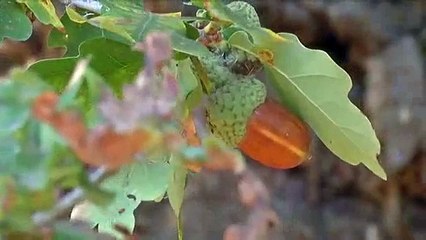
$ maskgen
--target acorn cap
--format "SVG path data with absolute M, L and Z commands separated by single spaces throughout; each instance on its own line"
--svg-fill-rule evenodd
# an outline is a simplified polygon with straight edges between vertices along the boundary
M 224 85 L 229 81 L 237 80 L 241 77 L 233 73 L 223 64 L 223 60 L 218 56 L 212 55 L 214 56 L 210 56 L 202 57 L 199 59 L 203 66 L 209 79 L 214 85 L 215 89 L 218 88 L 222 87 Z M 197 73 L 197 70 L 193 72 Z
M 262 82 L 254 78 L 242 78 L 235 80 L 229 81 L 223 86 L 218 88 L 209 96 L 209 100 L 206 107 L 207 111 L 207 119 L 209 123 L 211 131 L 215 136 L 223 140 L 227 144 L 231 146 L 236 147 L 246 133 L 246 125 L 249 118 L 256 108 L 265 101 L 266 95 L 266 87 Z
M 261 26 L 258 15 L 254 7 L 248 3 L 243 1 L 235 1 L 228 4 L 227 3 L 227 7 L 231 9 L 232 12 L 237 13 L 238 13 L 245 18 L 246 18 L 247 22 L 246 22 L 248 26 L 255 27 L 259 27 Z

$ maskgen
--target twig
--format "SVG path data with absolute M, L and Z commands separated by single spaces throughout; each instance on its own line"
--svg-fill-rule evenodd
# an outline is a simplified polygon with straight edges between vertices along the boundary
M 32 217 L 33 222 L 38 226 L 45 226 L 49 224 L 55 220 L 60 216 L 68 211 L 78 203 L 84 200 L 85 194 L 84 190 L 79 187 L 73 190 L 62 197 L 59 201 L 54 207 L 54 208 L 48 211 L 35 213 Z M 103 167 L 97 169 L 89 175 L 89 181 L 92 183 L 98 183 L 104 179 L 107 175 L 108 171 Z
M 66 89 L 70 90 L 72 87 L 80 83 L 81 82 L 89 64 L 90 60 L 91 59 L 83 59 L 79 61 L 78 61 L 76 65 L 76 66 L 67 86 L 66 85 Z
M 96 13 L 100 14 L 103 6 L 99 1 L 95 0 L 60 0 L 60 2 L 66 5 L 70 5 L 75 6 L 79 8 L 88 10 L 95 13 Z

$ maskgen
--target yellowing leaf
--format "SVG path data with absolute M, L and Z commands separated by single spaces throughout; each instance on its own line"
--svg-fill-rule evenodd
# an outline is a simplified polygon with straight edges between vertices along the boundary
M 41 22 L 45 24 L 50 24 L 54 26 L 55 28 L 59 29 L 63 29 L 64 26 L 62 24 L 57 14 L 54 6 L 51 0 L 17 0 L 17 2 L 22 3 L 24 3 L 35 15 L 40 21 Z
M 168 13 L 161 13 L 157 15 L 163 16 L 176 17 L 181 17 L 181 12 L 172 12 Z
M 82 24 L 83 23 L 87 22 L 87 19 L 82 16 L 76 11 L 72 8 L 68 6 L 67 6 L 65 10 L 70 20 L 72 20 L 74 22 Z
M 88 22 L 92 24 L 99 27 L 99 28 L 104 29 L 119 35 L 123 37 L 133 43 L 135 43 L 135 41 L 129 33 L 123 28 L 119 25 L 120 18 L 113 17 L 109 16 L 97 16 L 99 17 L 91 18 Z

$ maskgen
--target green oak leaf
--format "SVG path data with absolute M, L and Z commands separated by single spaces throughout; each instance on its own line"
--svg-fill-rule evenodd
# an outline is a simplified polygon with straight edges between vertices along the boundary
M 125 44 L 103 38 L 86 40 L 80 47 L 78 56 L 54 59 L 41 60 L 31 65 L 29 69 L 39 74 L 42 79 L 49 84 L 56 90 L 60 92 L 65 88 L 71 76 L 75 66 L 80 57 L 90 57 L 90 67 L 104 78 L 105 82 L 112 87 L 115 92 L 120 92 L 123 84 L 132 82 L 143 64 L 143 55 L 139 52 L 133 51 L 130 46 Z M 84 91 L 88 87 L 82 86 Z
M 1 136 L 0 134 L 0 175 L 8 174 L 12 171 L 11 166 L 12 168 L 11 163 L 15 162 L 17 154 L 20 152 L 20 146 L 18 141 L 11 135 L 6 135 L 2 134 Z
M 53 237 L 53 239 L 60 240 L 76 240 L 74 239 L 83 240 L 97 240 L 101 239 L 110 240 L 114 240 L 111 236 L 104 234 L 101 235 L 90 229 L 86 227 L 78 226 L 69 222 L 61 221 L 57 222 L 55 222 L 52 233 Z
M 139 1 L 127 0 L 129 1 L 119 1 L 105 0 L 100 2 L 103 4 L 101 15 L 87 20 L 87 23 L 81 24 L 76 23 L 72 24 L 68 23 L 69 19 L 64 17 L 62 21 L 68 34 L 63 34 L 56 32 L 52 33 L 49 43 L 52 46 L 59 46 L 67 44 L 69 51 L 66 56 L 75 56 L 78 45 L 84 40 L 93 36 L 95 37 L 101 34 L 106 38 L 112 39 L 127 44 L 132 45 L 137 41 L 143 41 L 147 34 L 155 31 L 166 32 L 170 34 L 172 42 L 172 46 L 175 51 L 199 57 L 209 54 L 208 49 L 200 43 L 192 39 L 186 38 L 187 34 L 194 35 L 193 31 L 188 31 L 182 19 L 173 15 L 168 15 L 156 14 L 149 12 L 145 12 Z M 74 11 L 71 15 L 76 18 Z M 97 30 L 89 30 L 89 28 L 94 28 Z M 97 26 L 94 27 L 86 24 Z M 80 17 L 78 22 L 81 22 Z
M 228 22 L 229 24 L 233 24 L 232 27 L 238 27 L 244 30 L 249 33 L 252 37 L 256 36 L 257 42 L 262 41 L 267 41 L 273 39 L 277 39 L 282 40 L 282 38 L 277 34 L 269 29 L 255 26 L 252 23 L 248 22 L 247 17 L 245 12 L 234 12 L 229 8 L 225 5 L 219 1 L 209 1 L 206 5 L 207 9 L 212 16 L 225 22 Z
M 54 26 L 54 27 L 58 29 L 63 30 L 63 26 L 57 14 L 56 13 L 55 7 L 51 1 L 52 0 L 17 0 L 17 2 L 25 4 L 34 14 L 40 22 L 47 25 L 50 24 Z
M 0 43 L 5 37 L 10 38 L 13 40 L 22 41 L 27 40 L 31 36 L 32 30 L 32 26 L 31 22 L 25 13 L 23 8 L 13 0 L 0 0 Z
M 16 103 L 10 102 L 1 102 L 0 105 L 0 132 L 4 133 L 6 132 L 10 132 L 10 133 L 21 127 L 22 127 L 29 117 L 29 109 L 27 105 L 23 104 Z
M 78 56 L 78 49 L 81 43 L 85 41 L 91 39 L 103 37 L 102 30 L 98 28 L 87 23 L 78 23 L 71 20 L 67 14 L 66 14 L 60 19 L 64 25 L 65 32 L 62 32 L 54 28 L 49 35 L 48 44 L 51 47 L 66 47 L 66 57 L 74 56 Z
M 186 29 L 186 37 L 188 37 L 190 39 L 194 40 L 199 39 L 197 38 L 201 35 L 200 34 L 197 28 L 196 28 L 192 25 L 186 22 L 184 22 Z
M 48 89 L 48 86 L 36 75 L 30 71 L 24 72 L 17 70 L 12 72 L 8 79 L 3 79 L 0 83 L 0 135 L 7 135 L 13 133 L 24 125 L 28 119 L 30 114 L 29 111 L 32 100 L 42 92 Z
M 251 43 L 246 33 L 237 31 L 229 40 L 230 44 L 254 55 L 261 59 L 263 58 L 268 79 L 273 85 L 277 91 L 281 101 L 310 125 L 325 145 L 335 154 L 348 163 L 354 165 L 363 164 L 382 179 L 386 179 L 386 174 L 377 160 L 377 156 L 380 152 L 380 144 L 370 123 L 365 115 L 349 100 L 348 95 L 351 85 L 351 80 L 348 74 L 342 69 L 323 51 L 308 49 L 302 45 L 295 35 L 281 32 L 278 39 L 271 36 L 267 42 L 264 37 L 260 40 L 253 36 L 255 44 Z
M 196 98 L 191 98 L 190 96 L 199 86 L 198 80 L 197 79 L 192 71 L 191 64 L 192 66 L 191 60 L 187 58 L 188 59 L 182 60 L 177 62 L 177 79 L 179 83 L 179 89 L 180 87 L 179 95 L 178 99 L 185 99 L 185 103 L 189 109 L 192 109 L 198 103 Z
M 102 189 L 115 193 L 115 197 L 111 203 L 103 207 L 95 205 L 90 202 L 86 201 L 79 205 L 75 206 L 71 214 L 71 219 L 76 219 L 89 222 L 92 227 L 98 226 L 98 231 L 102 233 L 107 233 L 119 238 L 124 238 L 121 234 L 116 231 L 114 225 L 118 224 L 132 232 L 136 221 L 135 220 L 133 212 L 142 201 L 153 201 L 163 197 L 167 189 L 171 173 L 171 167 L 168 163 L 162 162 L 151 163 L 147 162 L 137 162 L 121 168 L 119 172 L 108 178 L 100 184 Z
M 115 0 L 101 0 L 100 2 L 102 6 L 100 16 L 95 17 L 88 20 L 89 23 L 97 27 L 115 34 L 125 39 L 126 43 L 132 45 L 136 42 L 134 38 L 130 35 L 132 23 L 141 16 L 145 14 L 143 6 L 143 1 L 133 0 L 113 1 Z
M 186 183 L 186 179 L 188 172 L 186 168 L 178 158 L 175 155 L 170 161 L 173 167 L 172 175 L 171 174 L 167 191 L 167 195 L 171 206 L 177 218 L 179 218 L 184 196 L 184 191 Z
M 38 189 L 42 188 L 46 182 L 46 172 L 47 162 L 43 158 L 45 155 L 38 145 L 40 137 L 40 130 L 39 125 L 30 118 L 30 111 L 33 100 L 40 94 L 50 88 L 33 73 L 29 71 L 14 70 L 8 77 L 0 82 L 0 174 L 14 175 L 20 184 L 29 188 Z M 39 157 L 38 161 L 33 161 Z
M 100 0 L 102 7 L 101 11 L 102 15 L 129 16 L 139 15 L 143 13 L 144 11 L 143 1 L 137 0 L 123 0 L 119 1 L 115 0 Z
M 193 6 L 196 6 L 200 8 L 204 8 L 204 0 L 192 0 L 190 1 Z
M 97 17 L 91 18 L 88 22 L 93 25 L 98 27 L 98 28 L 106 30 L 119 36 L 122 37 L 132 45 L 136 42 L 135 41 L 129 33 L 123 27 L 119 25 L 120 21 L 120 18 L 113 17 L 109 16 L 99 16 Z
M 81 24 L 83 24 L 87 22 L 87 20 L 84 16 L 80 15 L 80 13 L 72 7 L 68 6 L 66 6 L 65 11 L 71 21 Z
M 348 94 L 351 87 L 351 80 L 348 74 L 341 68 L 323 51 L 308 49 L 302 45 L 295 35 L 286 33 L 277 34 L 269 29 L 251 26 L 246 20 L 243 13 L 234 13 L 219 1 L 211 1 L 206 4 L 207 9 L 212 16 L 240 27 L 244 30 L 234 33 L 228 40 L 230 44 L 252 54 L 261 60 L 265 67 L 269 79 L 277 91 L 281 101 L 310 125 L 325 145 L 335 154 L 343 160 L 353 165 L 363 164 L 379 177 L 386 180 L 386 174 L 376 158 L 380 151 L 380 144 L 374 131 L 366 116 L 348 99 Z
M 95 22 L 89 22 L 92 20 L 86 20 L 74 10 L 68 7 L 66 11 L 67 13 L 60 19 L 64 25 L 64 31 L 60 31 L 54 28 L 49 35 L 48 44 L 51 47 L 65 47 L 66 49 L 65 57 L 77 56 L 79 46 L 85 41 L 90 39 L 101 38 L 105 38 L 109 39 L 129 45 L 133 40 L 126 39 L 126 38 L 110 31 L 105 30 L 100 28 L 97 24 L 92 24 Z
M 137 41 L 143 41 L 147 35 L 152 32 L 165 32 L 170 34 L 173 48 L 176 51 L 187 54 L 200 57 L 210 54 L 210 53 L 206 47 L 200 43 L 192 39 L 186 38 L 187 30 L 184 23 L 180 18 L 175 16 L 155 14 L 150 12 L 142 12 L 142 13 L 126 15 L 126 16 L 117 17 L 114 27 L 117 28 L 121 27 L 127 31 L 131 37 Z M 106 28 L 106 30 L 114 31 L 114 29 Z
M 15 159 L 11 164 L 11 171 L 14 175 L 20 185 L 28 189 L 37 190 L 41 190 L 46 187 L 49 179 L 48 172 L 48 168 L 49 160 L 46 153 L 40 149 L 39 145 L 34 144 L 34 142 L 39 142 L 40 136 L 40 124 L 34 121 L 30 121 L 21 132 L 25 139 L 21 140 L 21 148 Z

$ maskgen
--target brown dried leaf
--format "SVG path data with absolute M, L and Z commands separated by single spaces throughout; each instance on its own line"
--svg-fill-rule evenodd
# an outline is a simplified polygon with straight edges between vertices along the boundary
M 110 169 L 114 169 L 131 162 L 136 154 L 151 146 L 155 141 L 155 135 L 150 131 L 143 129 L 136 129 L 130 132 L 118 133 L 109 127 L 100 127 L 91 131 L 87 129 L 85 124 L 80 115 L 74 111 L 62 111 L 60 112 L 55 109 L 58 101 L 57 93 L 47 92 L 38 97 L 34 100 L 32 111 L 35 118 L 52 126 L 68 143 L 70 147 L 82 161 L 88 164 L 96 166 L 104 166 Z
M 90 132 L 89 136 L 87 137 L 85 146 L 79 146 L 78 148 L 74 149 L 80 158 L 87 163 L 94 163 L 100 166 L 105 166 L 111 169 L 115 169 L 134 160 L 134 156 L 138 153 L 151 146 L 154 141 L 154 134 L 144 129 L 137 129 L 131 132 L 123 133 L 116 133 L 110 128 L 101 128 Z
M 197 132 L 194 121 L 191 115 L 183 121 L 183 131 L 182 135 L 186 138 L 188 145 L 193 146 L 199 146 L 201 145 L 201 141 L 197 134 Z

